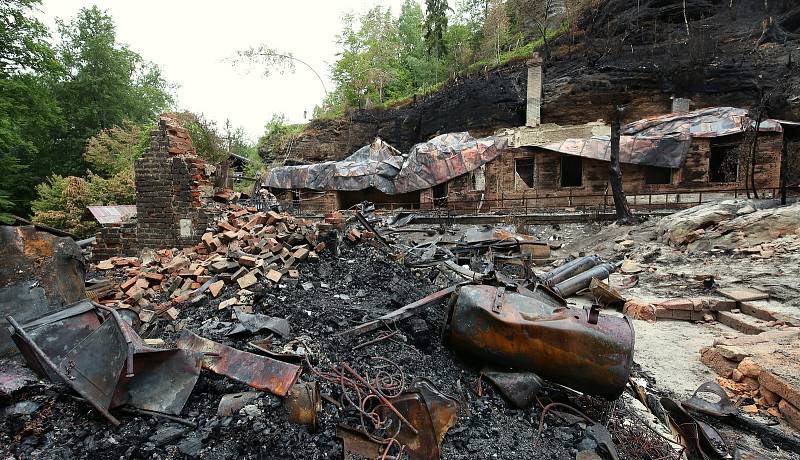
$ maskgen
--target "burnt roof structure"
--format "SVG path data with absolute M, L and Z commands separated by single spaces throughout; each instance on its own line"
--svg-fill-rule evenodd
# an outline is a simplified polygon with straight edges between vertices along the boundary
M 387 194 L 400 194 L 429 188 L 470 172 L 495 159 L 507 145 L 505 139 L 498 137 L 474 138 L 465 132 L 440 135 L 427 142 L 416 144 L 408 154 L 403 154 L 379 139 L 371 144 L 361 148 L 345 159 L 308 165 L 287 166 L 270 169 L 264 182 L 268 187 L 284 189 L 338 190 L 357 191 L 373 187 Z
M 677 114 L 671 114 L 647 118 L 630 123 L 622 127 L 620 139 L 620 162 L 625 163 L 674 168 L 681 167 L 686 157 L 692 138 L 712 138 L 745 132 L 755 124 L 745 109 L 730 107 L 715 107 Z M 610 136 L 593 136 L 589 138 L 571 138 L 560 142 L 541 145 L 542 148 L 566 154 L 604 161 L 610 161 Z M 767 119 L 761 122 L 759 131 L 782 132 L 781 124 L 776 120 Z

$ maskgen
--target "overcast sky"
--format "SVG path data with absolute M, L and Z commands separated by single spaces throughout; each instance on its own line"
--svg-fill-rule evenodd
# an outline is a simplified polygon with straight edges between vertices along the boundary
M 243 126 L 253 141 L 263 132 L 263 126 L 273 113 L 284 113 L 291 122 L 302 122 L 304 109 L 311 116 L 313 107 L 323 99 L 323 88 L 313 73 L 299 64 L 293 74 L 273 75 L 268 78 L 233 67 L 222 60 L 234 55 L 235 51 L 264 43 L 270 47 L 290 52 L 309 63 L 321 74 L 329 91 L 334 87 L 328 76 L 328 67 L 336 59 L 335 35 L 341 31 L 340 17 L 348 11 L 361 12 L 376 5 L 391 6 L 394 14 L 398 14 L 403 0 L 227 0 L 223 2 L 200 0 L 44 0 L 41 6 L 43 21 L 54 29 L 55 18 L 70 19 L 83 7 L 94 5 L 109 12 L 115 21 L 118 41 L 125 43 L 145 58 L 159 65 L 166 79 L 180 86 L 176 91 L 178 108 L 202 113 L 221 124 L 229 117 L 234 126 Z

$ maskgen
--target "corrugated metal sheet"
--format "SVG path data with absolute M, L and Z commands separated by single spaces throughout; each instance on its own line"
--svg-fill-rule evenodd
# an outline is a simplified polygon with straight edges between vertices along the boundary
M 648 118 L 630 123 L 622 127 L 620 141 L 620 162 L 626 163 L 675 168 L 681 168 L 693 137 L 710 138 L 742 133 L 755 124 L 754 120 L 750 119 L 745 109 L 729 107 L 715 107 L 678 114 L 672 114 Z M 546 144 L 543 148 L 567 154 L 605 161 L 610 161 L 610 136 L 596 136 L 584 139 L 568 139 L 558 143 Z M 779 120 L 766 119 L 761 122 L 758 130 L 769 132 L 783 132 Z
M 103 225 L 108 224 L 117 224 L 121 223 L 125 220 L 132 218 L 136 216 L 137 210 L 135 205 L 115 205 L 113 206 L 88 206 L 87 208 L 97 222 Z
M 309 165 L 288 166 L 271 169 L 267 174 L 266 185 L 273 188 L 289 189 L 336 190 L 355 191 L 373 187 L 387 194 L 399 194 L 429 188 L 474 170 L 495 159 L 506 146 L 506 140 L 496 137 L 474 139 L 466 132 L 440 135 L 424 143 L 416 144 L 407 155 L 401 154 L 395 149 L 379 140 L 363 147 L 345 159 L 337 162 L 327 162 Z

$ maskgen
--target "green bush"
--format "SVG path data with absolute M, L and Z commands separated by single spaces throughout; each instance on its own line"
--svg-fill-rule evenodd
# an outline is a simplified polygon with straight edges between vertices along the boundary
M 94 220 L 83 220 L 88 205 L 112 205 L 135 204 L 135 190 L 133 170 L 129 168 L 118 173 L 107 179 L 94 174 L 90 174 L 88 180 L 80 177 L 70 176 L 63 177 L 56 175 L 49 177 L 47 181 L 38 185 L 36 189 L 38 197 L 32 202 L 33 221 L 51 226 L 74 234 L 79 237 L 91 236 L 99 227 Z

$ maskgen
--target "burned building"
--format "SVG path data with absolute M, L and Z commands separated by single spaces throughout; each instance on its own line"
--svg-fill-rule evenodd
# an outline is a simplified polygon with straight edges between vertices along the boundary
M 102 219 L 109 217 L 109 223 L 98 220 L 103 226 L 98 233 L 94 251 L 100 257 L 106 257 L 135 254 L 142 248 L 179 247 L 191 245 L 205 230 L 210 217 L 215 212 L 211 198 L 214 194 L 213 177 L 214 167 L 198 157 L 187 130 L 171 115 L 162 115 L 150 136 L 150 146 L 135 163 L 136 209 L 126 209 L 125 220 L 113 212 L 108 216 L 108 208 L 96 208 Z
M 612 203 L 609 181 L 610 136 L 608 128 L 601 123 L 565 127 L 536 124 L 507 130 L 490 137 L 474 139 L 467 133 L 440 135 L 427 142 L 415 145 L 408 154 L 402 154 L 379 140 L 341 161 L 273 168 L 266 177 L 266 183 L 285 205 L 311 212 L 325 212 L 348 208 L 366 199 L 380 206 L 428 209 L 439 207 L 461 212 L 485 212 L 553 207 L 594 206 Z M 759 124 L 755 153 L 751 151 L 756 131 L 755 123 L 742 108 L 716 107 L 643 119 L 623 126 L 620 142 L 620 157 L 625 191 L 635 203 L 641 194 L 647 202 L 680 205 L 682 194 L 684 204 L 696 203 L 697 198 L 685 196 L 703 193 L 740 193 L 748 187 L 750 174 L 754 174 L 756 189 L 775 191 L 779 185 L 783 129 L 779 120 L 764 120 Z

